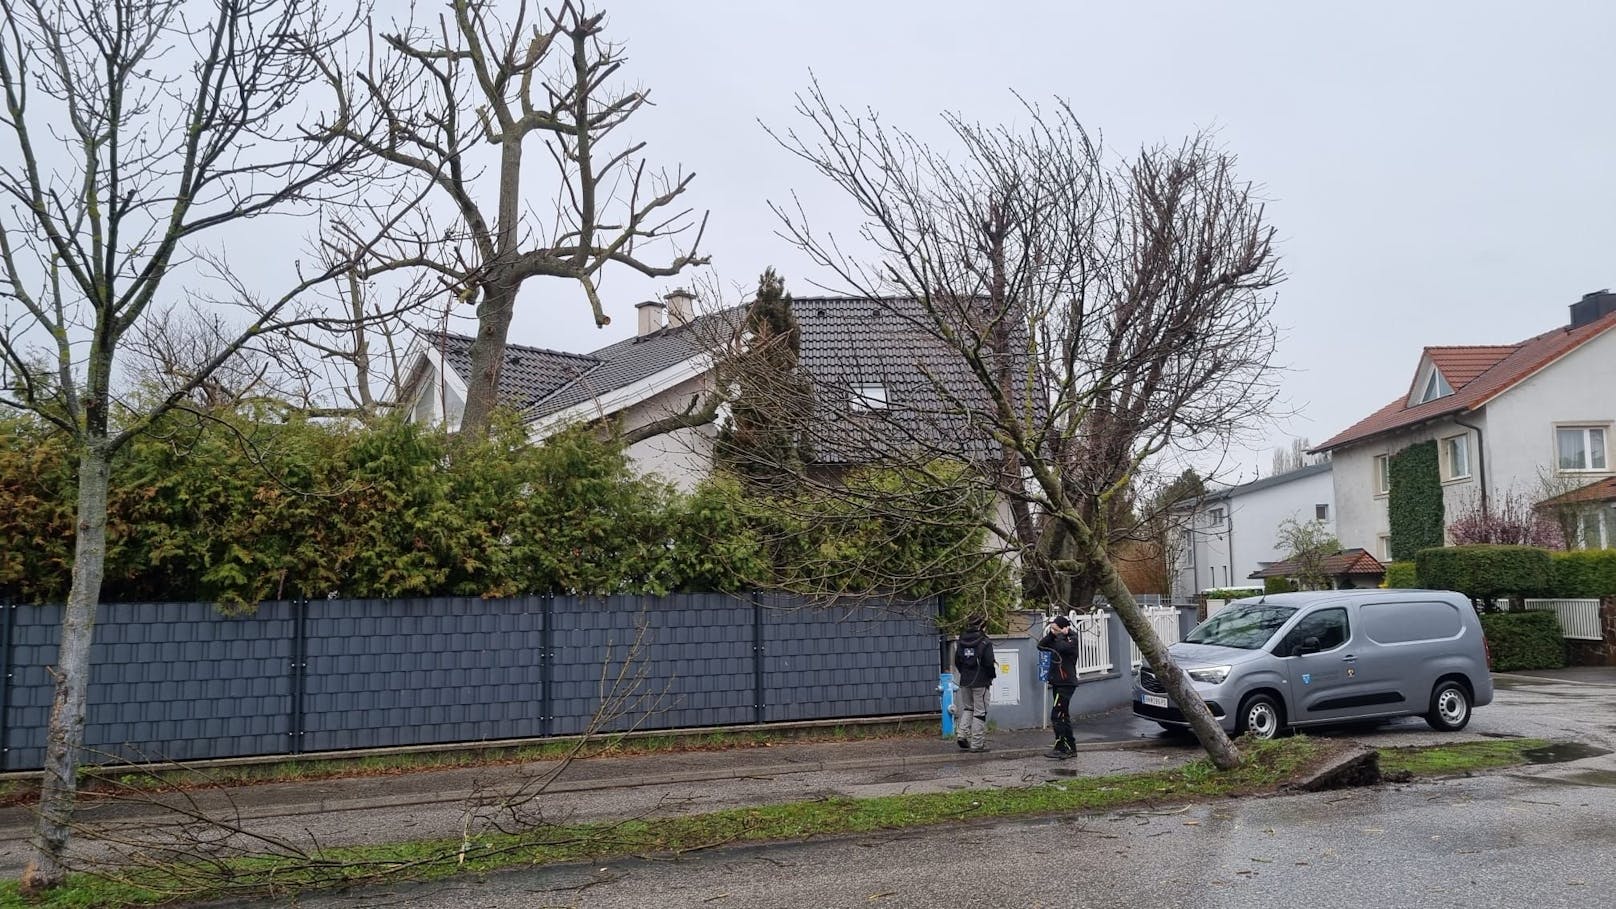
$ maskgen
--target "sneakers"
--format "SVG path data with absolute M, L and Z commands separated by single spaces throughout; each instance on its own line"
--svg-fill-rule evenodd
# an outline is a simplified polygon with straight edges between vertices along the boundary
M 1071 747 L 1063 743 L 1058 745 L 1046 753 L 1046 757 L 1060 760 L 1069 759 L 1075 755 L 1075 750 Z
M 989 746 L 984 745 L 980 747 L 972 747 L 967 749 L 972 753 L 984 753 L 992 750 Z
M 968 740 L 964 739 L 956 739 L 956 743 L 961 750 L 969 750 L 970 746 Z

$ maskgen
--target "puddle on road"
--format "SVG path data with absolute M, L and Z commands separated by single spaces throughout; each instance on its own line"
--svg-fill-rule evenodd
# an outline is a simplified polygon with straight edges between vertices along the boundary
M 1564 782 L 1585 786 L 1591 786 L 1605 788 L 1616 788 L 1616 771 L 1591 770 L 1573 774 L 1562 778 Z
M 1548 764 L 1568 762 L 1611 754 L 1610 750 L 1580 743 L 1562 742 L 1540 748 L 1523 751 L 1522 755 L 1529 764 Z
M 1049 773 L 1061 777 L 1075 777 L 1081 775 L 1079 771 L 1074 769 L 1064 769 L 1057 768 L 1049 770 Z

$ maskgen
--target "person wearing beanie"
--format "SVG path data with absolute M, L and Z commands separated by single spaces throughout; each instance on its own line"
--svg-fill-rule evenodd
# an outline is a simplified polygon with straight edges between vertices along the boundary
M 1037 649 L 1050 652 L 1052 657 L 1048 674 L 1048 684 L 1053 697 L 1050 719 L 1056 738 L 1054 748 L 1046 755 L 1052 758 L 1065 759 L 1075 755 L 1075 740 L 1070 719 L 1070 703 L 1077 684 L 1076 667 L 1080 645 L 1070 619 L 1065 614 L 1056 617 L 1046 628 L 1046 633 L 1037 645 Z
M 996 676 L 997 669 L 991 641 L 985 633 L 985 620 L 978 615 L 967 620 L 966 629 L 957 641 L 954 653 L 954 667 L 958 674 L 956 742 L 959 748 L 973 752 L 986 752 L 987 716 L 990 687 Z

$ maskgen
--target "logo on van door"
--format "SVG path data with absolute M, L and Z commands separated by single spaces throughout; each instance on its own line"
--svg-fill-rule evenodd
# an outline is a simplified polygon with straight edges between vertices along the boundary
M 1301 679 L 1304 685 L 1309 685 L 1311 681 L 1311 674 L 1305 673 L 1301 675 Z

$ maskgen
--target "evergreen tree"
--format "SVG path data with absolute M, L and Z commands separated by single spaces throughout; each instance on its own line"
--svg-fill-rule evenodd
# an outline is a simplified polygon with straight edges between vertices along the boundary
M 717 452 L 718 464 L 738 476 L 753 491 L 778 494 L 795 489 L 809 455 L 806 435 L 813 408 L 812 388 L 799 366 L 801 335 L 783 279 L 771 267 L 761 275 L 755 300 L 748 306 L 744 320 L 744 344 L 721 371 L 721 376 L 733 393 L 730 422 L 720 430 Z

